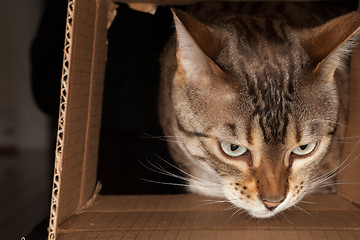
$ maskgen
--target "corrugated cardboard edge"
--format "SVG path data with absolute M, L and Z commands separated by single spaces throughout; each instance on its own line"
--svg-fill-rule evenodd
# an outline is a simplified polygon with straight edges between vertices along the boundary
M 69 0 L 68 4 L 65 35 L 64 46 L 63 67 L 61 79 L 60 102 L 59 113 L 58 128 L 55 153 L 55 163 L 52 194 L 48 233 L 48 240 L 56 240 L 56 235 L 58 224 L 58 209 L 60 184 L 62 169 L 64 138 L 66 125 L 67 105 L 69 85 L 69 78 L 72 47 L 71 41 L 73 36 L 73 25 L 75 0 Z M 98 183 L 92 197 L 83 206 L 78 209 L 79 214 L 86 208 L 90 207 L 94 202 L 101 188 L 101 184 Z M 116 6 L 113 2 L 108 9 L 108 20 L 107 27 L 109 28 L 116 15 Z M 98 2 L 104 0 L 95 0 Z
M 65 40 L 64 47 L 63 68 L 61 82 L 60 102 L 59 113 L 58 127 L 56 147 L 55 154 L 55 164 L 53 182 L 53 186 L 51 203 L 49 224 L 48 235 L 49 240 L 56 240 L 56 232 L 58 224 L 57 222 L 58 210 L 58 205 L 60 184 L 60 180 L 62 169 L 63 152 L 64 132 L 66 122 L 65 119 L 67 108 L 67 96 L 69 84 L 68 79 L 69 79 L 71 52 L 72 47 L 71 42 L 73 31 L 74 0 L 68 0 L 68 6 L 66 23 Z

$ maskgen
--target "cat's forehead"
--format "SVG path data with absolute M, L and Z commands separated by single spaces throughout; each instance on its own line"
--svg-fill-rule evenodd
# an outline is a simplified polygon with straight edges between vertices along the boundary
M 222 50 L 216 59 L 217 63 L 227 70 L 237 75 L 245 74 L 261 77 L 265 77 L 269 76 L 275 78 L 283 77 L 284 74 L 292 74 L 299 71 L 306 66 L 309 59 L 306 53 L 300 44 L 296 31 L 285 23 L 268 19 L 258 18 L 246 16 L 232 18 L 224 25 L 227 25 L 226 30 L 221 33 L 225 35 L 226 40 Z

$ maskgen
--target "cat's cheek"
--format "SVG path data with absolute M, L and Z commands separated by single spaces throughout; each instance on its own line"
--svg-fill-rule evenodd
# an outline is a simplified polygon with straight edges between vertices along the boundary
M 229 200 L 236 206 L 247 211 L 250 215 L 262 218 L 264 213 L 265 214 L 267 210 L 258 198 L 256 192 L 256 185 L 251 182 L 247 182 L 243 180 L 228 179 L 223 182 L 224 189 L 224 193 L 225 197 Z
M 207 186 L 203 186 L 197 182 L 193 179 L 191 179 L 190 178 L 189 183 L 188 191 L 192 193 L 201 195 L 206 196 L 218 198 L 224 198 L 224 194 L 221 188 L 218 189 L 217 187 Z
M 328 147 L 330 143 L 330 139 L 329 138 L 325 138 L 322 140 L 318 142 L 319 146 L 317 146 L 315 152 L 313 153 L 308 157 L 295 157 L 292 161 L 291 172 L 295 173 L 300 172 L 307 169 L 314 169 L 314 167 L 319 165 L 320 162 L 324 157 L 328 149 Z M 312 173 L 308 172 L 310 173 L 305 175 L 309 175 Z
M 199 142 L 197 138 L 192 139 L 190 138 L 186 138 L 186 147 L 189 152 L 192 156 L 205 157 L 206 157 L 206 155 L 203 150 L 203 145 Z

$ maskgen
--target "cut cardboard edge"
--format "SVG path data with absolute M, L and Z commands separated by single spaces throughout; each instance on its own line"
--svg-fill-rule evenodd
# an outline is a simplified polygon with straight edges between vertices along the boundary
M 56 143 L 53 182 L 51 202 L 49 222 L 48 233 L 48 240 L 55 240 L 56 238 L 59 222 L 58 223 L 59 211 L 59 198 L 61 194 L 61 185 L 64 155 L 64 144 L 66 136 L 65 132 L 67 121 L 67 114 L 69 106 L 68 102 L 69 98 L 69 93 L 71 69 L 72 64 L 71 60 L 73 52 L 73 44 L 75 9 L 75 4 L 76 0 L 69 0 L 68 2 L 66 22 L 65 30 L 64 49 L 60 93 L 59 117 L 58 122 L 58 127 Z M 102 2 L 106 2 L 108 8 L 106 29 L 108 29 L 116 15 L 116 5 L 110 0 L 96 0 L 96 10 Z M 82 205 L 77 208 L 73 214 L 80 213 L 85 209 L 91 206 L 95 201 L 102 185 L 99 182 L 91 198 Z M 92 116 L 88 116 L 88 118 Z
M 48 239 L 52 240 L 56 238 L 56 232 L 58 225 L 57 219 L 58 213 L 58 208 L 59 192 L 61 188 L 60 183 L 62 168 L 63 152 L 64 132 L 66 121 L 65 117 L 67 109 L 67 96 L 69 85 L 70 65 L 72 49 L 71 38 L 73 31 L 74 0 L 69 0 L 68 3 L 65 33 L 63 63 L 61 80 L 60 97 L 59 117 L 58 122 L 58 127 L 55 154 L 55 161 L 53 181 L 52 197 L 51 202 L 49 225 L 48 234 Z

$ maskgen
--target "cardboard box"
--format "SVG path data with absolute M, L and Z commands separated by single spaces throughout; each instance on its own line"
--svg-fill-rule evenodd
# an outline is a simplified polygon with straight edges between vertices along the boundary
M 107 50 L 106 31 L 115 13 L 115 6 L 111 0 L 69 0 L 64 56 L 63 73 L 61 81 L 61 98 L 52 201 L 51 206 L 49 233 L 49 240 L 106 239 L 203 239 L 360 239 L 360 210 L 354 203 L 360 204 L 360 184 L 340 185 L 337 195 L 309 195 L 299 207 L 294 207 L 285 214 L 266 220 L 253 219 L 245 214 L 236 214 L 224 203 L 204 204 L 205 197 L 189 194 L 175 195 L 103 196 L 97 194 L 99 189 L 96 184 L 97 158 L 101 115 L 103 83 Z M 358 160 L 360 149 L 353 136 L 360 136 L 360 50 L 353 55 L 351 71 L 350 94 L 350 108 L 347 135 L 353 143 L 345 145 L 344 160 L 350 153 L 351 159 L 346 162 L 347 167 L 340 173 L 339 181 L 360 183 L 360 161 Z M 152 0 L 147 2 L 162 4 L 187 4 L 195 0 Z

